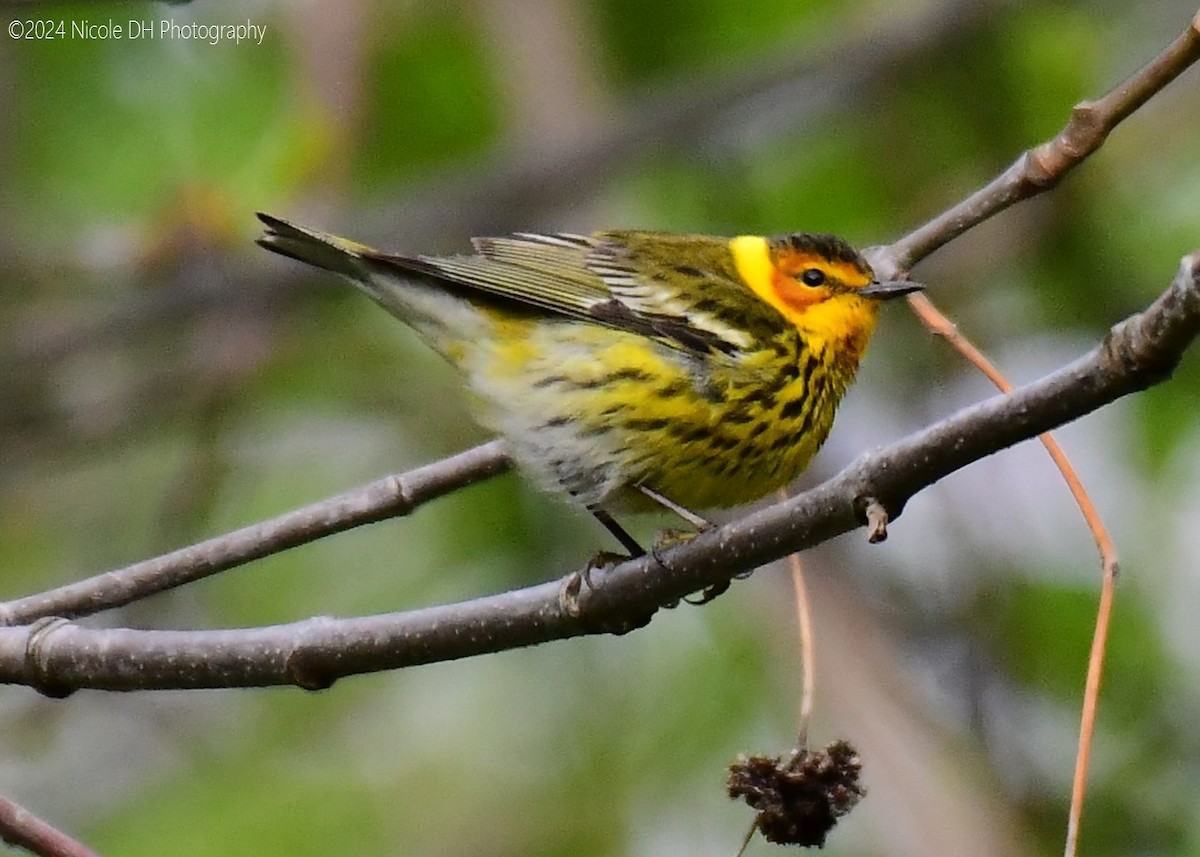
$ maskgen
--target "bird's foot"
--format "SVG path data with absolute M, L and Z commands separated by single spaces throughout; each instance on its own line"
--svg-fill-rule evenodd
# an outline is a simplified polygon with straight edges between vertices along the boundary
M 650 552 L 657 563 L 665 568 L 669 566 L 662 556 L 662 551 L 690 541 L 701 533 L 715 528 L 715 524 L 701 518 L 694 533 L 675 529 L 667 529 L 658 534 Z M 694 606 L 706 604 L 725 592 L 732 585 L 730 580 L 704 588 L 697 594 L 683 598 L 684 602 Z M 677 600 L 663 606 L 673 608 L 679 604 Z M 747 575 L 738 575 L 733 579 L 740 579 Z
M 563 580 L 559 590 L 558 600 L 561 609 L 570 616 L 577 617 L 581 615 L 582 609 L 580 601 L 584 589 L 595 590 L 591 576 L 594 571 L 623 562 L 631 558 L 626 555 L 612 552 L 602 551 L 590 558 L 582 570 L 570 573 Z

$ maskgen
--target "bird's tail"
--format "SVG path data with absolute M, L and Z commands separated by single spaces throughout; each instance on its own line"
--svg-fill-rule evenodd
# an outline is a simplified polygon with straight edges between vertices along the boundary
M 389 312 L 422 334 L 433 347 L 453 362 L 462 360 L 463 343 L 480 340 L 490 324 L 486 313 L 448 288 L 444 280 L 422 270 L 418 260 L 381 253 L 370 247 L 289 222 L 264 213 L 257 214 L 268 229 L 256 242 L 262 247 L 285 256 L 343 275 Z
M 256 242 L 261 246 L 276 253 L 361 281 L 369 274 L 363 261 L 365 254 L 374 253 L 372 248 L 328 234 L 297 225 L 264 213 L 260 212 L 256 215 L 266 227 L 266 231 Z

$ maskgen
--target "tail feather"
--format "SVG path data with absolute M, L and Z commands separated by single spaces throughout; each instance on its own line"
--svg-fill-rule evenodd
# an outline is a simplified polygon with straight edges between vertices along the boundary
M 370 247 L 302 226 L 260 212 L 256 215 L 266 227 L 266 232 L 255 241 L 265 249 L 330 271 L 348 278 L 370 297 L 398 318 L 425 336 L 435 349 L 449 357 L 452 342 L 478 337 L 486 320 L 485 314 L 470 302 L 447 288 L 445 280 L 422 269 L 416 261 L 382 254 Z
M 257 216 L 267 228 L 265 234 L 256 240 L 259 245 L 273 252 L 358 280 L 364 279 L 368 274 L 363 262 L 363 254 L 375 252 L 367 246 L 294 224 L 259 211 Z

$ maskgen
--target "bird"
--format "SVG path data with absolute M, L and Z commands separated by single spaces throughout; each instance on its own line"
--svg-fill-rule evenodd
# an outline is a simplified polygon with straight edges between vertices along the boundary
M 343 276 L 410 328 L 457 370 L 477 401 L 479 421 L 505 438 L 509 455 L 536 485 L 588 509 L 634 557 L 646 553 L 614 516 L 663 505 L 700 529 L 708 524 L 698 511 L 750 503 L 791 482 L 804 470 L 830 433 L 839 402 L 855 378 L 882 303 L 923 288 L 910 280 L 878 280 L 863 255 L 842 239 L 822 232 L 727 237 L 655 231 L 529 232 L 472 239 L 472 252 L 453 255 L 403 255 L 379 250 L 259 212 L 265 231 L 256 242 L 270 251 Z

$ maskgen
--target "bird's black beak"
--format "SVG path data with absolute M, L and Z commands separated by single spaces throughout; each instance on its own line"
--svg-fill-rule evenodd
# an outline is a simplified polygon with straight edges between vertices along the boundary
M 881 300 L 890 300 L 914 292 L 922 290 L 924 286 L 918 283 L 904 280 L 873 282 L 858 291 L 860 296 Z

